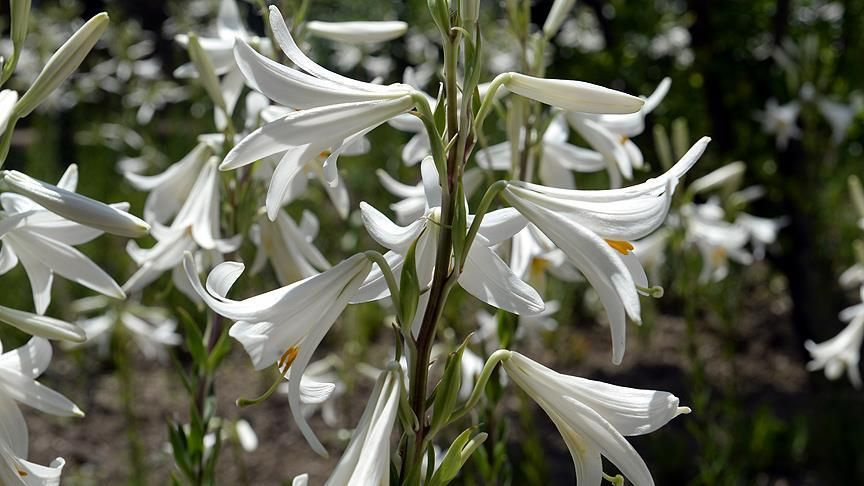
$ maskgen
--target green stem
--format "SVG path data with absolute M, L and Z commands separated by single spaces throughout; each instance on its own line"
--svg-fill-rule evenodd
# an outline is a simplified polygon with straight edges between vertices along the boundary
M 484 394 L 484 390 L 492 374 L 500 362 L 508 360 L 511 355 L 511 351 L 504 349 L 499 349 L 490 355 L 476 381 L 471 395 L 464 405 L 450 415 L 449 422 L 456 421 L 468 412 L 475 407 Z
M 129 456 L 131 472 L 129 479 L 131 485 L 143 485 L 148 484 L 147 477 L 147 470 L 144 459 L 144 450 L 139 432 L 139 428 L 134 406 L 136 400 L 134 378 L 130 354 L 127 349 L 128 336 L 122 323 L 118 321 L 114 324 L 115 331 L 113 353 L 113 360 L 118 372 L 118 377 L 120 382 L 124 416 L 126 424 L 126 432 L 129 449 Z

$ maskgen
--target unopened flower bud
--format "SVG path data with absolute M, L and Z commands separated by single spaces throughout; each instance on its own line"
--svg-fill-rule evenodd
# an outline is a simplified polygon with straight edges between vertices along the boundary
M 638 112 L 644 103 L 642 99 L 625 93 L 582 81 L 539 78 L 517 73 L 508 73 L 503 85 L 512 92 L 540 102 L 568 110 L 587 113 L 608 114 L 626 114 Z
M 94 16 L 86 23 L 65 43 L 53 54 L 28 90 L 19 100 L 15 107 L 15 117 L 20 118 L 28 115 L 41 103 L 64 81 L 78 68 L 84 58 L 88 54 L 107 28 L 109 21 L 108 13 L 103 12 Z
M 18 171 L 11 170 L 0 173 L 0 177 L 10 190 L 27 197 L 54 213 L 72 221 L 119 236 L 136 237 L 146 235 L 150 228 L 149 224 L 135 216 L 93 199 L 32 178 Z
M 575 4 L 575 0 L 555 0 L 545 21 L 543 27 L 543 33 L 545 38 L 548 39 L 552 38 L 557 32 L 569 14 Z

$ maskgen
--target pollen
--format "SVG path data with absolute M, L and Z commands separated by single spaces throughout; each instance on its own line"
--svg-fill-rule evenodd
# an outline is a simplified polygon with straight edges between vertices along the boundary
M 724 247 L 715 247 L 711 253 L 710 257 L 713 264 L 717 265 L 721 263 L 726 259 L 727 253 Z
M 331 155 L 332 152 L 328 150 L 324 150 L 319 153 L 319 157 L 326 159 L 327 158 Z
M 283 354 L 280 358 L 278 362 L 278 367 L 284 374 L 288 370 L 293 362 L 296 358 L 299 351 L 299 347 L 295 346 L 290 346 Z
M 614 249 L 625 256 L 635 248 L 631 243 L 627 241 L 606 239 L 605 241 Z
M 629 140 L 629 137 L 625 136 L 626 135 L 621 135 L 619 138 L 619 142 L 621 145 L 625 145 Z
M 25 471 L 21 469 L 18 469 L 16 468 L 19 475 L 19 476 L 24 477 L 28 476 L 29 474 Z

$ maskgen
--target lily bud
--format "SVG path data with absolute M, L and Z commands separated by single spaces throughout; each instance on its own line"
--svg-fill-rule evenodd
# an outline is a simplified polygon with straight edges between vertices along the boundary
M 312 35 L 329 40 L 348 43 L 375 43 L 389 41 L 404 35 L 408 27 L 407 23 L 400 21 L 367 21 L 333 22 L 310 21 L 305 24 L 306 30 Z
M 9 190 L 27 197 L 54 213 L 75 222 L 97 229 L 120 236 L 135 237 L 146 235 L 150 228 L 149 224 L 135 216 L 93 199 L 32 178 L 18 171 L 10 170 L 0 173 L 0 179 L 8 185 Z
M 34 314 L 2 306 L 0 306 L 0 321 L 10 325 L 26 333 L 50 339 L 55 339 L 68 341 L 78 343 L 83 343 L 86 339 L 86 335 L 83 329 L 73 324 L 46 316 Z
M 543 27 L 544 38 L 549 39 L 556 34 L 562 24 L 569 14 L 575 4 L 575 0 L 555 0 L 545 21 Z
M 11 12 L 11 28 L 10 37 L 16 51 L 20 51 L 22 47 L 27 34 L 29 15 L 31 8 L 31 0 L 11 0 L 10 4 Z
M 700 178 L 693 181 L 690 185 L 689 189 L 692 193 L 696 194 L 713 191 L 724 187 L 731 191 L 736 189 L 740 185 L 742 176 L 746 170 L 746 164 L 741 161 L 736 161 L 719 168 Z
M 197 37 L 194 33 L 190 33 L 188 37 L 188 43 L 187 47 L 191 60 L 199 74 L 199 79 L 214 104 L 227 113 L 227 108 L 218 79 L 213 65 L 210 59 L 203 50 Z
M 531 99 L 550 105 L 577 112 L 601 114 L 626 114 L 638 112 L 644 104 L 643 99 L 618 91 L 581 81 L 539 78 L 516 73 L 508 73 L 503 85 L 512 92 Z
M 14 117 L 18 118 L 25 117 L 30 113 L 41 103 L 64 81 L 78 68 L 84 58 L 88 54 L 107 28 L 109 21 L 108 13 L 103 12 L 94 16 L 86 23 L 65 43 L 53 54 L 28 90 L 19 100 L 15 107 Z

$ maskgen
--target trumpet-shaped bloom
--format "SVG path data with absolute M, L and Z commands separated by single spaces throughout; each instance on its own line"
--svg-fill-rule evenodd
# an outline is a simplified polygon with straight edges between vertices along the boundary
M 545 306 L 536 291 L 517 277 L 491 247 L 504 241 L 523 228 L 526 222 L 516 211 L 508 208 L 488 213 L 482 222 L 476 238 L 468 253 L 463 271 L 457 280 L 464 290 L 490 305 L 518 314 L 539 314 Z M 385 256 L 398 280 L 405 256 L 413 242 L 417 240 L 415 255 L 417 273 L 421 288 L 429 285 L 433 274 L 437 245 L 438 219 L 440 214 L 441 194 L 436 170 L 430 157 L 421 164 L 426 198 L 426 210 L 423 217 L 404 227 L 395 224 L 373 207 L 361 202 L 361 213 L 367 230 L 376 241 L 390 250 Z M 390 293 L 382 274 L 376 266 L 355 301 L 359 302 L 384 298 Z
M 325 179 L 332 185 L 337 181 L 337 159 L 351 144 L 379 125 L 413 107 L 413 88 L 402 84 L 383 86 L 349 79 L 325 69 L 307 57 L 295 43 L 278 9 L 271 7 L 270 12 L 271 25 L 275 38 L 286 55 L 300 70 L 286 67 L 258 54 L 241 40 L 236 43 L 235 54 L 239 66 L 249 86 L 281 105 L 298 110 L 269 122 L 243 139 L 228 153 L 220 166 L 222 170 L 235 169 L 272 155 L 281 154 L 281 159 L 273 175 L 267 197 L 268 217 L 274 219 L 289 190 L 291 182 L 308 160 L 322 153 L 327 154 L 322 167 Z
M 374 486 L 381 486 L 389 484 L 390 454 L 390 437 L 398 408 L 401 385 L 397 370 L 390 369 L 383 372 L 379 378 L 346 450 L 325 484 L 331 486 L 358 484 Z
M 602 155 L 607 164 L 613 186 L 620 186 L 620 177 L 630 180 L 633 176 L 633 169 L 642 169 L 644 160 L 641 151 L 629 138 L 643 133 L 645 117 L 660 103 L 667 93 L 671 82 L 669 78 L 665 78 L 645 101 L 644 105 L 636 113 L 624 114 L 604 114 L 596 115 L 572 112 L 568 114 L 568 120 L 577 132 L 598 152 Z
M 30 282 L 35 307 L 38 314 L 44 314 L 51 300 L 51 290 L 55 273 L 84 286 L 113 298 L 121 299 L 126 296 L 119 285 L 105 272 L 73 246 L 88 242 L 102 234 L 102 230 L 72 221 L 40 205 L 41 199 L 36 201 L 18 194 L 4 193 L 0 197 L 0 202 L 6 214 L 0 225 L 0 239 L 4 243 L 0 255 L 0 274 L 8 272 L 20 262 L 23 266 Z M 74 164 L 69 166 L 55 189 L 66 194 L 74 194 L 78 176 L 77 168 Z M 121 214 L 127 214 L 117 208 L 129 208 L 126 203 L 109 206 L 93 201 L 108 210 Z M 52 186 L 30 179 L 35 183 Z
M 282 367 L 290 366 L 293 376 L 302 376 L 316 348 L 348 303 L 370 271 L 371 264 L 365 255 L 359 254 L 345 260 L 325 272 L 268 292 L 239 301 L 227 298 L 227 293 L 244 270 L 244 265 L 234 262 L 225 262 L 215 267 L 208 277 L 205 290 L 198 278 L 198 271 L 191 255 L 184 257 L 183 267 L 196 292 L 213 311 L 237 322 L 229 329 L 229 335 L 239 341 L 249 355 L 256 369 L 262 369 L 277 363 Z M 301 406 L 301 380 L 289 380 L 289 402 L 294 418 L 303 434 L 315 450 L 322 454 L 327 454 L 303 416 Z
M 59 485 L 60 475 L 65 462 L 62 458 L 55 459 L 50 466 L 44 466 L 27 461 L 29 442 L 29 433 L 18 403 L 22 403 L 46 413 L 59 416 L 83 416 L 83 412 L 73 403 L 57 392 L 37 382 L 36 378 L 44 372 L 50 362 L 52 355 L 51 345 L 45 339 L 34 337 L 20 348 L 0 354 L 0 429 L 4 430 L 0 437 L 0 484 L 29 486 L 38 485 Z
M 197 177 L 182 206 L 178 211 L 170 226 L 166 227 L 154 221 L 154 225 L 152 233 L 157 242 L 152 248 L 142 249 L 131 240 L 127 245 L 127 252 L 140 268 L 124 283 L 124 289 L 128 292 L 137 291 L 154 281 L 167 270 L 172 270 L 174 283 L 188 295 L 195 296 L 190 290 L 179 266 L 185 252 L 198 249 L 209 250 L 220 255 L 235 250 L 241 242 L 240 234 L 230 239 L 220 239 L 219 210 L 219 193 L 220 181 L 216 166 L 218 162 L 216 158 L 212 158 L 201 167 Z
M 679 407 L 678 397 L 666 392 L 628 388 L 558 373 L 516 352 L 512 352 L 502 364 L 508 376 L 546 411 L 566 442 L 574 462 L 578 486 L 600 485 L 603 479 L 601 454 L 608 459 L 636 486 L 653 486 L 653 479 L 644 461 L 624 437 L 642 435 L 655 431 L 680 414 L 691 412 L 688 407 Z
M 401 225 L 408 225 L 420 218 L 425 214 L 427 203 L 426 192 L 422 181 L 412 187 L 395 179 L 388 173 L 381 169 L 377 169 L 376 173 L 383 188 L 388 192 L 401 200 L 389 206 L 396 216 L 396 221 Z M 483 179 L 483 173 L 475 168 L 466 170 L 463 174 L 463 188 L 467 198 L 471 196 L 480 185 Z
M 569 130 L 563 115 L 558 115 L 552 121 L 542 138 L 542 153 L 539 163 L 538 177 L 541 183 L 547 186 L 569 189 L 575 189 L 576 185 L 572 172 L 595 172 L 606 168 L 607 164 L 602 154 L 593 150 L 583 148 L 568 143 Z M 476 159 L 478 166 L 485 169 L 512 171 L 512 145 L 510 141 L 505 141 L 477 152 Z
M 299 226 L 284 212 L 280 212 L 275 223 L 266 218 L 260 218 L 257 226 L 253 226 L 253 241 L 258 247 L 255 260 L 252 266 L 252 270 L 255 274 L 262 269 L 265 263 L 269 260 L 281 284 L 286 285 L 301 279 L 313 276 L 330 268 L 330 264 L 312 242 L 318 233 L 318 219 L 310 212 L 304 211 Z
M 817 104 L 818 109 L 831 128 L 832 132 L 832 141 L 836 144 L 841 143 L 845 138 L 855 118 L 862 108 L 862 100 L 857 98 L 847 105 L 828 99 L 820 99 Z
M 687 172 L 703 153 L 710 139 L 706 137 L 699 141 L 669 171 L 658 177 L 628 188 L 607 190 L 568 190 L 515 181 L 510 183 L 502 193 L 503 197 L 566 254 L 597 292 L 609 317 L 613 343 L 613 363 L 620 363 L 623 357 L 626 338 L 626 316 L 637 323 L 641 322 L 637 285 L 643 289 L 648 288 L 647 276 L 632 251 L 631 241 L 648 235 L 662 224 L 669 210 L 672 193 L 679 178 Z
M 807 363 L 807 370 L 812 371 L 824 369 L 825 376 L 830 380 L 837 380 L 845 370 L 854 387 L 861 388 L 862 382 L 859 366 L 861 348 L 864 341 L 864 287 L 861 287 L 861 303 L 845 309 L 839 315 L 841 321 L 849 323 L 837 336 L 818 344 L 811 340 L 805 341 L 805 348 L 810 353 L 812 360 Z

